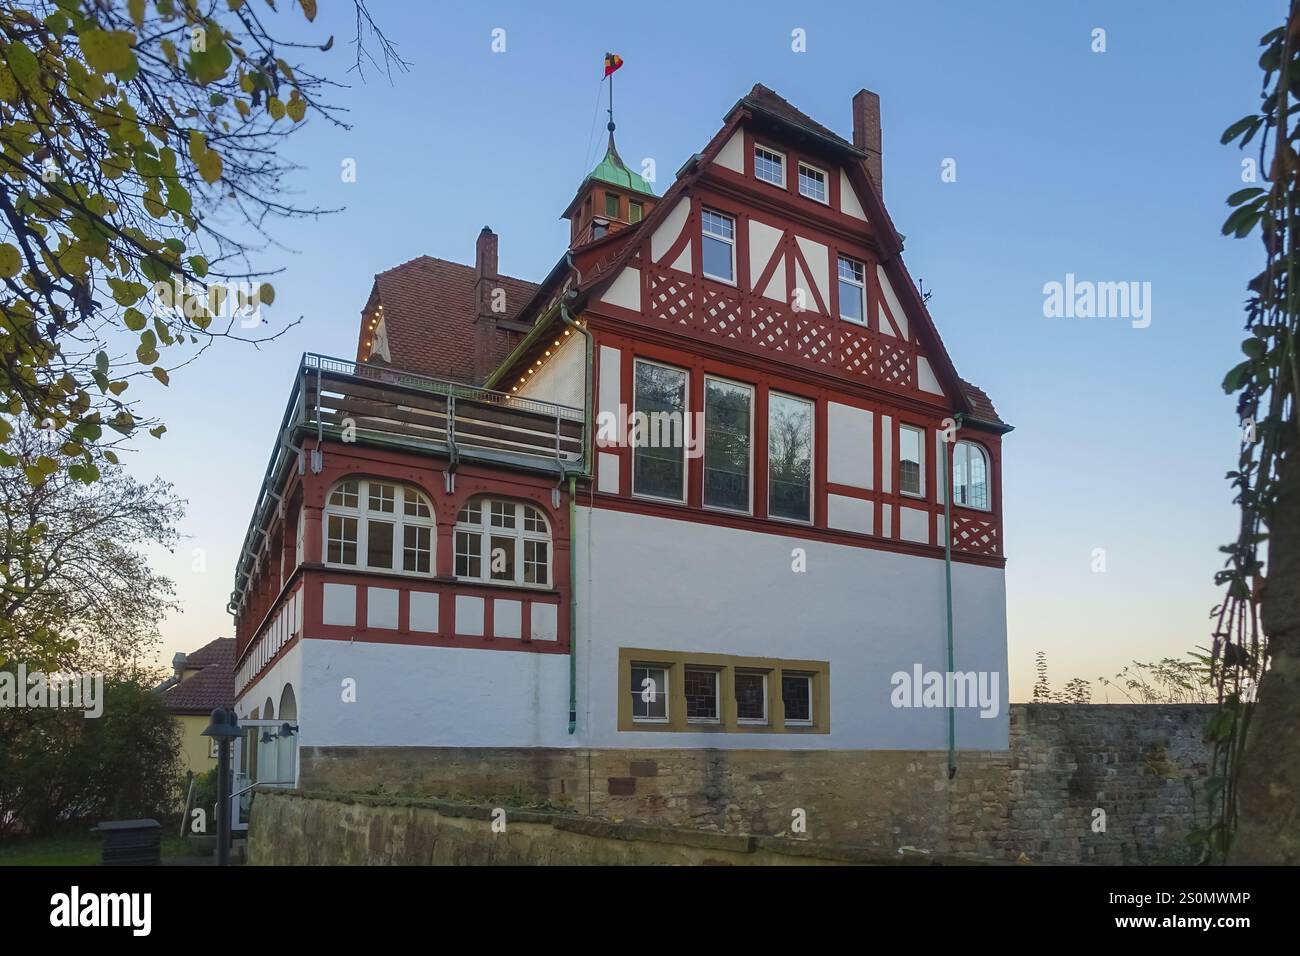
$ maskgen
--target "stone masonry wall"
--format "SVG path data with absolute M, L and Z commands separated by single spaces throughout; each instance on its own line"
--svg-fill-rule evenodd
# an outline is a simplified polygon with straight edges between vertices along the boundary
M 946 753 L 926 751 L 835 751 L 402 748 L 303 748 L 300 783 L 304 789 L 475 800 L 508 807 L 538 806 L 601 818 L 734 834 L 779 834 L 890 853 L 909 847 L 932 854 L 1057 863 L 1177 863 L 1191 860 L 1184 837 L 1200 806 L 1199 786 L 1208 769 L 1208 751 L 1200 736 L 1212 707 L 1199 705 L 1012 705 L 1008 752 L 959 752 L 957 777 L 947 780 Z M 1105 832 L 1094 831 L 1097 807 L 1105 813 Z M 791 829 L 799 818 L 806 824 L 803 834 Z

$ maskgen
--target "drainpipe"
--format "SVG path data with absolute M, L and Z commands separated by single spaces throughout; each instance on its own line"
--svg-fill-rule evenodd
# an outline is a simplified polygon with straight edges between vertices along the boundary
M 948 779 L 953 779 L 957 772 L 955 732 L 955 689 L 954 684 L 955 664 L 952 583 L 952 520 L 951 516 L 952 478 L 950 471 L 948 442 L 943 440 L 941 454 L 945 504 L 945 570 L 947 637 L 947 679 L 945 683 L 948 694 L 948 753 L 947 757 Z M 958 429 L 962 423 L 962 416 L 959 412 L 953 418 Z
M 559 314 L 562 321 L 585 338 L 585 375 L 583 452 L 581 472 L 569 472 L 570 584 L 569 712 L 568 734 L 576 734 L 577 695 L 576 650 L 577 610 L 576 587 L 577 579 L 576 476 L 590 477 L 592 468 L 592 429 L 594 386 L 593 378 L 594 360 L 594 341 L 590 331 L 574 319 L 564 298 L 577 296 L 575 292 L 569 292 L 560 301 Z M 579 285 L 582 277 L 573 262 L 571 255 L 566 255 L 569 265 L 577 275 Z

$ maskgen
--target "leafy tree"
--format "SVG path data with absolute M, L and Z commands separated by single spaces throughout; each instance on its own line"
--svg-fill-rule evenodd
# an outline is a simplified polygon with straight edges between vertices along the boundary
M 131 681 L 105 680 L 102 716 L 90 719 L 75 709 L 0 707 L 0 836 L 19 831 L 35 836 L 107 819 L 162 818 L 174 813 L 181 797 L 180 792 L 180 727 L 164 707 L 160 696 Z
M 1216 749 L 1207 791 L 1211 821 L 1199 835 L 1209 859 L 1251 863 L 1300 864 L 1300 819 L 1295 812 L 1296 793 L 1300 793 L 1300 591 L 1300 363 L 1297 359 L 1297 336 L 1300 332 L 1300 222 L 1300 197 L 1297 149 L 1300 144 L 1300 0 L 1292 0 L 1284 23 L 1261 38 L 1259 66 L 1263 72 L 1260 109 L 1230 126 L 1221 137 L 1224 144 L 1236 141 L 1244 149 L 1258 136 L 1257 158 L 1247 158 L 1265 178 L 1265 185 L 1249 185 L 1227 197 L 1233 210 L 1222 227 L 1225 234 L 1241 238 L 1257 232 L 1262 243 L 1263 269 L 1247 284 L 1245 358 L 1229 371 L 1222 386 L 1237 397 L 1243 435 L 1237 467 L 1228 473 L 1241 512 L 1237 539 L 1223 548 L 1227 564 L 1215 579 L 1226 591 L 1225 600 L 1213 613 L 1216 622 L 1211 656 L 1220 708 L 1206 730 Z M 1251 705 L 1251 691 L 1258 684 L 1257 703 Z
M 173 582 L 151 570 L 138 549 L 146 545 L 174 546 L 183 507 L 166 483 L 156 479 L 145 484 L 128 476 L 121 465 L 108 465 L 98 481 L 87 486 L 63 470 L 50 475 L 33 487 L 26 474 L 40 457 L 54 453 L 58 438 L 20 418 L 12 435 L 13 465 L 0 466 L 0 562 L 0 665 L 8 658 L 47 670 L 74 668 L 142 679 L 154 676 L 147 662 L 159 638 L 158 626 L 165 613 L 175 609 Z
M 284 180 L 291 167 L 278 150 L 310 114 L 340 124 L 340 112 L 320 98 L 330 84 L 312 65 L 333 46 L 333 37 L 315 35 L 316 0 L 281 0 L 282 8 L 237 0 L 0 0 L 0 463 L 14 465 L 13 417 L 23 413 L 60 436 L 56 452 L 26 465 L 33 485 L 64 467 L 74 479 L 93 483 L 104 460 L 116 461 L 112 444 L 145 428 L 160 437 L 166 427 L 142 415 L 130 387 L 141 378 L 168 384 L 171 373 L 221 339 L 266 340 L 262 308 L 274 302 L 274 289 L 253 259 L 274 219 L 326 213 L 320 206 L 299 207 L 285 199 Z M 363 0 L 353 0 L 357 15 L 356 69 L 369 58 L 363 38 L 377 38 L 384 63 L 403 65 L 369 17 Z

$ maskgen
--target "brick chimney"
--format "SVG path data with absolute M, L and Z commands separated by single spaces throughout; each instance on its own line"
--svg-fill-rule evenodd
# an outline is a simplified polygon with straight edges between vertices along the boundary
M 862 88 L 853 98 L 852 104 L 853 120 L 853 145 L 867 153 L 867 165 L 879 193 L 883 194 L 882 167 L 882 145 L 880 100 L 877 94 Z
M 498 236 L 488 226 L 484 226 L 476 239 L 475 268 L 475 297 L 476 305 L 474 355 L 474 374 L 476 383 L 482 383 L 495 368 L 498 315 L 492 312 L 493 292 L 497 288 L 498 270 Z

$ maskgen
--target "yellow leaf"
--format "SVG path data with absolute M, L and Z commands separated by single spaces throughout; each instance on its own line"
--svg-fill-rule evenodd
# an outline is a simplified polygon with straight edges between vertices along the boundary
M 258 295 L 259 302 L 266 305 L 273 305 L 275 297 L 275 291 L 272 285 L 268 283 L 263 283 L 259 286 Z
M 306 110 L 306 104 L 304 100 L 296 96 L 295 90 L 295 96 L 291 97 L 287 105 L 286 109 L 289 116 L 295 123 L 300 122 L 305 118 Z
M 202 132 L 192 129 L 189 133 L 189 144 L 191 158 L 204 181 L 210 184 L 217 182 L 221 178 L 222 170 L 222 161 L 220 155 L 215 151 L 210 149 Z
M 145 4 L 145 0 L 128 0 L 128 9 L 132 19 L 136 26 L 140 28 L 144 26 Z
M 285 107 L 283 102 L 274 96 L 268 99 L 267 106 L 268 111 L 274 121 L 277 121 L 285 115 Z
M 243 118 L 248 118 L 251 111 L 247 103 L 244 100 L 236 98 L 234 102 L 238 111 Z
M 179 66 L 177 52 L 174 42 L 168 39 L 161 39 L 161 47 L 165 57 L 171 66 L 175 68 Z
M 317 11 L 317 4 L 316 0 L 300 0 L 301 5 L 305 16 L 309 22 L 314 21 Z
M 0 276 L 11 278 L 17 275 L 21 268 L 22 262 L 19 249 L 14 245 L 6 243 L 0 245 Z
M 161 367 L 155 366 L 152 370 L 153 376 L 165 386 L 169 385 L 169 377 L 167 371 Z

